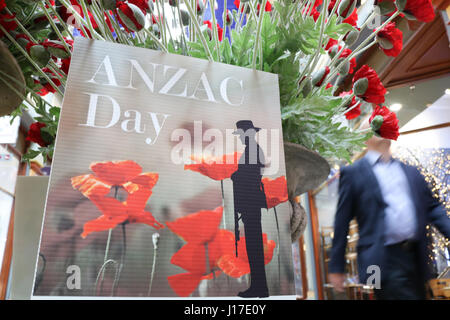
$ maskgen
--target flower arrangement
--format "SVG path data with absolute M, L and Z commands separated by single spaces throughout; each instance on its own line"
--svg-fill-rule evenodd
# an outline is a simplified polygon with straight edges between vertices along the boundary
M 376 0 L 372 14 L 358 27 L 357 0 L 278 0 L 271 3 L 267 0 L 233 1 L 236 9 L 223 11 L 224 26 L 219 25 L 215 10 L 216 0 L 168 0 L 169 8 L 163 0 L 0 0 L 0 40 L 6 44 L 20 66 L 26 81 L 22 83 L 0 69 L 0 84 L 5 85 L 22 98 L 23 103 L 11 113 L 19 117 L 26 108 L 34 108 L 36 115 L 28 139 L 39 144 L 39 148 L 28 152 L 23 159 L 28 160 L 42 153 L 45 158 L 52 156 L 60 111 L 60 107 L 45 98 L 50 93 L 63 97 L 69 70 L 73 39 L 77 36 L 147 48 L 250 68 L 278 74 L 284 140 L 303 145 L 327 158 L 350 159 L 351 154 L 364 146 L 363 142 L 375 133 L 389 139 L 397 139 L 398 127 L 396 116 L 383 105 L 386 90 L 373 69 L 365 65 L 356 71 L 356 57 L 376 44 L 388 56 L 397 56 L 402 49 L 402 34 L 393 21 L 397 16 L 428 22 L 434 19 L 434 10 L 430 0 Z M 350 48 L 358 39 L 360 32 L 378 14 L 388 18 L 352 50 Z M 360 130 L 355 127 L 363 104 L 373 109 L 371 131 Z M 338 78 L 353 74 L 353 89 L 343 94 L 337 95 Z M 175 17 L 176 28 L 169 26 L 168 15 Z M 203 21 L 204 10 L 210 10 L 211 20 Z M 351 122 L 343 126 L 344 119 Z M 227 0 L 223 0 L 226 9 Z

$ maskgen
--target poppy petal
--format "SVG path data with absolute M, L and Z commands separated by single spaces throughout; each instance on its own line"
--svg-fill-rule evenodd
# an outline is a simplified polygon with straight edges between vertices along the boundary
M 84 239 L 89 234 L 93 232 L 96 232 L 108 230 L 114 228 L 118 224 L 123 222 L 127 219 L 127 215 L 125 214 L 121 214 L 123 215 L 113 216 L 109 216 L 103 215 L 93 220 L 89 221 L 84 224 L 83 232 L 81 235 Z
M 198 286 L 200 282 L 202 277 L 200 275 L 188 273 L 181 274 L 173 275 L 167 278 L 170 286 L 178 296 L 186 297 L 190 295 Z
M 151 189 L 155 186 L 157 182 L 159 177 L 158 173 L 148 172 L 141 174 L 134 178 L 129 182 L 125 183 L 123 186 L 128 193 L 132 193 L 136 191 L 140 188 L 144 188 Z
M 146 224 L 158 230 L 164 228 L 164 225 L 160 223 L 155 219 L 151 213 L 146 211 L 142 211 L 142 212 L 138 214 L 136 213 L 129 213 L 128 218 L 130 223 L 141 223 Z
M 85 197 L 89 198 L 93 195 L 99 196 L 103 196 L 107 195 L 110 191 L 111 187 L 110 185 L 106 184 L 91 174 L 83 175 L 70 178 L 73 188 L 78 189 Z
M 189 170 L 197 172 L 202 174 L 214 180 L 223 180 L 231 177 L 232 174 L 237 171 L 240 157 L 241 153 L 236 152 L 232 154 L 226 154 L 220 157 L 200 157 L 192 156 L 191 159 L 198 163 L 194 164 L 185 165 L 183 170 Z
M 175 221 L 166 223 L 170 230 L 187 242 L 192 242 L 203 243 L 211 241 L 216 234 L 221 221 L 223 211 L 223 207 L 217 207 L 214 211 L 208 210 L 203 210 L 175 220 Z
M 272 208 L 279 204 L 288 201 L 287 184 L 285 176 L 282 176 L 275 179 L 263 178 L 262 181 L 264 187 L 264 191 L 266 196 L 267 206 L 268 208 Z
M 118 200 L 113 198 L 108 197 L 92 196 L 91 195 L 90 199 L 97 207 L 102 213 L 103 215 L 110 216 L 120 216 L 126 214 L 126 208 L 124 204 Z
M 90 168 L 95 174 L 98 178 L 107 183 L 115 186 L 122 185 L 127 182 L 131 180 L 137 176 L 142 172 L 142 168 L 135 162 L 130 160 L 124 161 L 116 161 L 98 162 L 91 164 Z
M 205 245 L 197 243 L 187 243 L 179 250 L 173 255 L 170 261 L 173 264 L 182 268 L 191 273 L 195 274 L 204 275 L 206 272 L 206 262 Z

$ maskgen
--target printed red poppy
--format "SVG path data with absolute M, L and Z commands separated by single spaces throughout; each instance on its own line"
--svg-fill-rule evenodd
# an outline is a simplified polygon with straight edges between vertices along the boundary
M 167 227 L 185 241 L 204 244 L 213 240 L 216 234 L 220 224 L 223 212 L 223 207 L 218 207 L 214 210 L 204 210 L 176 219 L 175 221 L 166 223 Z
M 246 274 L 250 273 L 250 268 L 248 260 L 246 248 L 245 237 L 242 237 L 238 243 L 238 250 L 239 254 L 237 258 L 233 251 L 229 254 L 225 254 L 218 260 L 218 267 L 226 274 L 234 278 L 238 278 Z M 264 262 L 266 265 L 272 260 L 274 251 L 276 244 L 274 240 L 268 240 L 267 234 L 263 233 Z
M 238 164 L 241 153 L 237 152 L 231 154 L 226 154 L 220 157 L 200 157 L 192 156 L 191 159 L 198 163 L 186 165 L 184 167 L 185 170 L 191 170 L 202 174 L 214 180 L 223 180 L 231 177 L 231 176 L 238 168 Z
M 276 206 L 281 203 L 288 201 L 287 184 L 285 176 L 282 176 L 275 179 L 265 178 L 261 179 L 264 187 L 264 191 L 266 196 L 267 208 L 272 208 Z
M 89 233 L 103 231 L 114 228 L 121 223 L 139 223 L 146 224 L 156 229 L 164 228 L 164 226 L 156 220 L 150 212 L 144 210 L 148 200 L 152 193 L 148 188 L 142 188 L 137 191 L 129 195 L 125 202 L 121 202 L 118 200 L 113 198 L 97 195 L 90 196 L 90 200 L 95 204 L 102 214 L 101 216 L 96 219 L 86 222 L 81 237 L 86 238 Z
M 178 221 L 173 222 L 177 224 L 175 232 L 167 222 L 168 227 L 187 242 L 183 247 L 172 256 L 171 263 L 182 268 L 189 272 L 173 275 L 168 277 L 169 284 L 178 296 L 189 296 L 199 284 L 201 280 L 210 279 L 220 274 L 217 263 L 221 256 L 227 252 L 232 252 L 234 245 L 234 237 L 233 233 L 227 230 L 219 230 L 217 221 L 214 221 L 218 216 L 211 220 L 201 220 L 207 216 L 205 211 L 200 214 L 196 213 L 180 219 L 186 219 L 193 215 L 193 220 L 189 221 L 184 220 L 182 224 L 178 224 Z M 209 229 L 207 232 L 203 232 L 203 239 L 197 239 L 196 234 L 196 229 L 188 227 L 193 223 L 197 224 L 193 227 L 201 226 L 200 230 Z M 179 228 L 190 228 L 180 232 Z M 193 235 L 186 235 L 189 233 Z

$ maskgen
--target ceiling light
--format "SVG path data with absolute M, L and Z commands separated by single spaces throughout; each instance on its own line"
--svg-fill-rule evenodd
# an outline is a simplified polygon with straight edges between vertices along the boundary
M 400 110 L 402 108 L 402 104 L 398 103 L 395 103 L 390 106 L 390 110 L 395 112 Z

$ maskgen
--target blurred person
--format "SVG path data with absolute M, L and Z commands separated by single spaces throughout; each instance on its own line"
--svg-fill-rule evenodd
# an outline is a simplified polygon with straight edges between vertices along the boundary
M 357 219 L 359 236 L 357 251 L 359 282 L 365 284 L 374 271 L 369 266 L 378 266 L 380 271 L 380 286 L 373 291 L 377 300 L 420 300 L 426 298 L 425 283 L 430 277 L 427 267 L 427 252 L 426 225 L 432 223 L 445 237 L 450 238 L 450 221 L 445 210 L 433 196 L 424 178 L 417 169 L 392 158 L 390 150 L 391 141 L 374 135 L 366 143 L 368 151 L 366 155 L 352 165 L 341 169 L 339 185 L 339 197 L 335 219 L 334 232 L 329 270 L 329 280 L 337 291 L 344 292 L 346 251 L 349 223 L 353 218 Z M 366 128 L 370 125 L 365 123 Z

